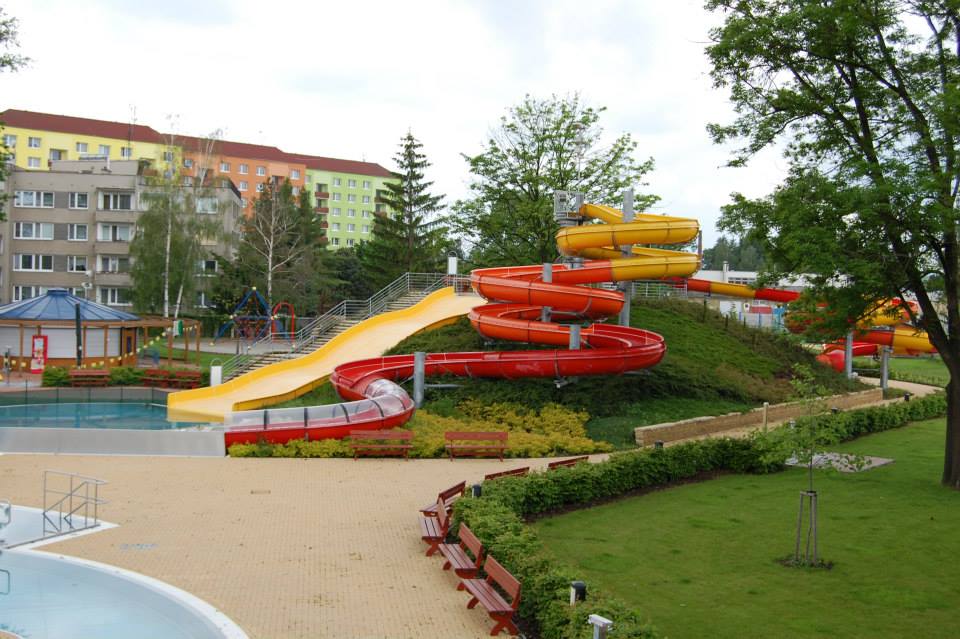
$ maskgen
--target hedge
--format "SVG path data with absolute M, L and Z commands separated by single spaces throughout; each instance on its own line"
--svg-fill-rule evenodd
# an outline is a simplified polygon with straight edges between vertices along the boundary
M 603 500 L 619 497 L 637 490 L 661 487 L 712 472 L 763 473 L 781 470 L 786 456 L 780 453 L 775 437 L 760 432 L 746 439 L 711 439 L 664 448 L 614 453 L 607 461 L 484 482 L 481 498 L 465 497 L 454 505 L 454 524 L 467 523 L 491 553 L 522 583 L 522 597 L 518 613 L 522 621 L 545 639 L 587 639 L 592 635 L 586 616 L 596 613 L 614 620 L 617 637 L 651 639 L 658 634 L 639 612 L 592 586 L 586 604 L 569 606 L 569 585 L 577 576 L 546 553 L 539 539 L 523 520 L 562 509 L 589 506 Z M 836 428 L 847 439 L 899 427 L 909 422 L 946 415 L 945 395 L 937 394 L 907 402 L 820 416 L 824 427 Z

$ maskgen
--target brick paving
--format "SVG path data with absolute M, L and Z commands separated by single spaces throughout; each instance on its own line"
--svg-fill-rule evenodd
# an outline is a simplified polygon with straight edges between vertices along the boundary
M 45 550 L 99 561 L 152 576 L 190 592 L 223 611 L 255 639 L 333 637 L 386 638 L 424 637 L 467 638 L 488 636 L 491 625 L 484 611 L 466 609 L 467 596 L 455 589 L 455 576 L 442 570 L 439 557 L 424 557 L 425 546 L 419 538 L 418 509 L 433 500 L 439 490 L 464 479 L 474 483 L 487 473 L 525 465 L 544 467 L 551 459 L 494 461 L 480 460 L 449 460 L 239 459 L 2 455 L 0 459 L 0 497 L 24 506 L 41 506 L 41 472 L 46 469 L 80 473 L 109 481 L 100 494 L 111 503 L 101 508 L 102 519 L 119 524 L 117 528 L 45 546 Z

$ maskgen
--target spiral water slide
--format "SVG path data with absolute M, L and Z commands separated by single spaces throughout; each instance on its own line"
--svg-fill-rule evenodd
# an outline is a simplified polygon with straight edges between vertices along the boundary
M 561 377 L 621 373 L 657 365 L 667 348 L 661 336 L 647 330 L 595 322 L 580 331 L 580 348 L 570 349 L 570 326 L 560 322 L 601 319 L 618 314 L 623 304 L 623 294 L 615 290 L 586 286 L 639 279 L 687 278 L 699 268 L 699 257 L 695 254 L 656 248 L 634 247 L 629 257 L 615 247 L 639 244 L 683 244 L 695 239 L 700 228 L 696 220 L 665 216 L 639 215 L 627 223 L 618 209 L 589 204 L 582 207 L 579 215 L 605 223 L 562 228 L 556 238 L 562 254 L 585 258 L 581 266 L 553 265 L 550 281 L 544 281 L 544 271 L 541 265 L 480 269 L 471 272 L 471 287 L 490 303 L 473 308 L 468 316 L 475 329 L 486 338 L 565 347 L 561 349 L 487 352 L 431 353 L 425 357 L 425 376 L 447 375 L 508 379 L 534 377 Z M 264 440 L 281 443 L 296 438 L 341 438 L 356 429 L 392 428 L 404 424 L 415 411 L 414 403 L 398 382 L 414 375 L 414 355 L 399 355 L 358 360 L 337 366 L 329 378 L 345 403 L 306 409 L 294 409 L 289 421 L 280 419 L 264 426 L 260 412 L 234 414 L 234 422 L 226 429 L 226 445 Z M 549 307 L 549 321 L 543 321 L 543 307 Z

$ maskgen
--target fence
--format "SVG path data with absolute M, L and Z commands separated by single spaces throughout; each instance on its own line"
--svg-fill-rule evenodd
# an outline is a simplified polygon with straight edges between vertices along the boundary
M 37 404 L 80 403 L 129 403 L 167 405 L 168 391 L 153 388 L 125 387 L 121 386 L 100 388 L 44 387 L 29 386 L 25 383 L 21 389 L 18 384 L 5 384 L 0 381 L 0 407 Z

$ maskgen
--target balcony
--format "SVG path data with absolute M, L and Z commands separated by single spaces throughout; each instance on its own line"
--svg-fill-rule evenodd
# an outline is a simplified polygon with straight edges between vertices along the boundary
M 329 213 L 329 207 L 323 206 L 317 206 L 314 210 L 318 213 L 325 214 Z
M 316 191 L 314 194 L 317 199 L 329 199 L 330 197 L 330 192 L 328 191 Z
M 328 222 L 324 221 L 320 221 L 322 222 L 319 222 L 319 226 L 321 229 L 325 229 L 329 228 L 329 226 Z

